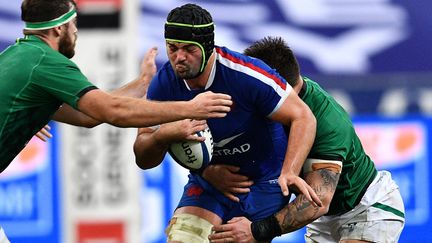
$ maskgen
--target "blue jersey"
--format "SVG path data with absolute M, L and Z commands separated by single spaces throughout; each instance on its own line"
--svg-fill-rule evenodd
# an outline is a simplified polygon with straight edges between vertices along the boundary
M 231 110 L 226 117 L 206 120 L 212 133 L 215 147 L 211 163 L 235 165 L 240 167 L 240 172 L 255 181 L 270 180 L 279 177 L 282 164 L 285 156 L 287 144 L 287 138 L 282 125 L 269 119 L 269 115 L 278 110 L 292 89 L 282 77 L 261 61 L 230 50 L 223 47 L 215 47 L 216 56 L 214 65 L 205 89 L 191 89 L 184 80 L 176 76 L 169 62 L 164 65 L 153 79 L 147 93 L 147 97 L 152 100 L 165 101 L 173 101 L 190 100 L 200 93 L 208 91 L 227 94 L 232 97 L 233 105 Z

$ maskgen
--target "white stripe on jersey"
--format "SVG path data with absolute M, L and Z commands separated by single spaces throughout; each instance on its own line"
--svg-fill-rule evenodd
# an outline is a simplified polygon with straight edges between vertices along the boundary
M 278 103 L 274 109 L 268 116 L 271 116 L 274 112 L 278 110 L 291 92 L 292 88 L 287 82 L 286 86 L 286 90 L 283 90 L 274 80 L 255 70 L 251 68 L 238 63 L 236 63 L 224 57 L 218 53 L 216 52 L 217 56 L 217 60 L 223 65 L 231 69 L 248 75 L 254 77 L 259 80 L 273 88 L 275 91 L 281 98 Z
M 282 97 L 281 98 L 280 100 L 271 113 L 267 115 L 269 116 L 266 117 L 269 117 L 280 108 L 285 101 L 289 94 L 290 93 L 286 93 L 286 95 Z M 293 88 L 290 88 L 290 92 L 291 90 Z M 292 86 L 286 85 L 290 87 Z

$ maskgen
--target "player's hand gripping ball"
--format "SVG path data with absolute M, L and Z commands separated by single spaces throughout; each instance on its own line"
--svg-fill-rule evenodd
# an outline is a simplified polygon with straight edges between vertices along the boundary
M 207 166 L 211 160 L 213 152 L 213 139 L 209 127 L 204 130 L 196 133 L 196 136 L 203 137 L 207 138 L 203 142 L 193 141 L 189 141 L 174 143 L 171 144 L 168 151 L 171 156 L 177 163 L 186 168 L 192 171 L 199 171 Z

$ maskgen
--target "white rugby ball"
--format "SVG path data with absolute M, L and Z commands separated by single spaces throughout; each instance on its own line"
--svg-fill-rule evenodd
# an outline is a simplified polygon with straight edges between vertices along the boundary
M 198 171 L 206 166 L 211 160 L 213 152 L 213 139 L 209 127 L 204 130 L 196 133 L 197 136 L 206 138 L 203 142 L 193 141 L 189 141 L 174 143 L 171 144 L 168 151 L 171 156 L 177 163 L 186 168 L 192 171 Z

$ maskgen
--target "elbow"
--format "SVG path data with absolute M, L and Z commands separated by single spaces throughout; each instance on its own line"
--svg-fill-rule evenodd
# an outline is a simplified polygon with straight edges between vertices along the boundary
M 145 170 L 150 169 L 150 167 L 146 166 L 146 164 L 136 157 L 136 161 L 135 159 L 136 164 L 140 169 Z
M 312 112 L 308 109 L 307 116 L 306 114 L 306 118 L 309 122 L 310 126 L 313 130 L 316 130 L 317 125 L 317 121 L 316 118 Z
M 328 195 L 323 195 L 319 197 L 322 203 L 322 205 L 319 209 L 319 211 L 317 215 L 316 214 L 317 218 L 318 218 L 328 213 L 332 199 L 332 197 Z
M 139 148 L 140 148 L 140 145 L 139 145 L 136 140 L 133 146 L 133 149 L 135 157 L 135 162 L 138 167 L 143 170 L 148 169 L 145 165 L 144 161 L 143 163 L 142 153 Z
M 327 214 L 329 210 L 329 207 L 327 207 L 323 205 L 324 206 L 321 206 L 317 215 L 316 215 L 317 217 L 315 218 L 318 218 Z
M 108 123 L 114 126 L 122 128 L 131 127 L 127 125 L 128 123 L 126 117 L 127 116 L 123 116 L 120 114 L 112 114 L 112 116 L 108 117 L 107 118 L 107 123 Z
M 316 130 L 317 125 L 317 121 L 315 116 L 311 113 L 312 115 L 312 123 Z
M 317 121 L 316 120 L 315 116 L 311 110 L 307 105 L 303 103 L 300 110 L 299 111 L 299 115 L 304 121 L 308 121 L 306 122 L 311 125 L 316 126 Z
M 83 127 L 88 128 L 93 128 L 99 125 L 100 124 L 102 123 L 96 120 L 82 124 Z
M 317 123 L 317 121 L 315 117 L 312 112 L 308 109 L 303 115 L 303 120 L 300 124 L 304 124 L 304 131 L 307 131 L 307 134 L 309 134 L 310 139 L 313 141 L 316 135 Z
M 93 128 L 97 126 L 99 124 L 90 124 L 88 125 L 84 126 L 87 128 Z
M 143 158 L 144 157 L 139 155 L 134 147 L 135 158 L 135 162 L 136 164 L 140 169 L 145 170 L 150 169 L 150 168 Z
M 300 125 L 303 129 L 314 133 L 316 132 L 317 122 L 316 118 L 308 106 L 304 105 L 297 113 L 295 118 L 290 122 L 293 124 L 295 123 Z
M 143 170 L 151 169 L 155 167 L 160 164 L 160 162 L 158 163 L 156 162 L 152 163 L 147 161 L 143 158 L 141 156 L 137 156 L 136 154 L 135 158 L 135 162 L 138 167 Z
M 153 163 L 148 163 L 148 162 L 144 155 L 144 151 L 142 149 L 142 145 L 137 141 L 136 140 L 133 147 L 135 158 L 135 162 L 138 167 L 143 170 L 152 169 L 150 168 L 156 167 L 151 164 Z

